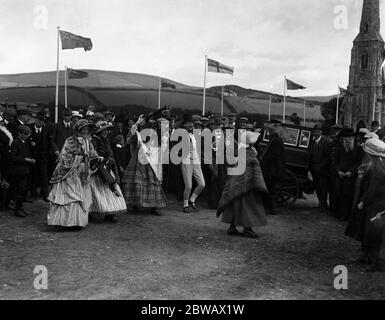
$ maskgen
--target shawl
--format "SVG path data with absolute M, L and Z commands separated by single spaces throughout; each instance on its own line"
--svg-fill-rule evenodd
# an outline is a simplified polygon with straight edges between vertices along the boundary
M 248 148 L 246 152 L 246 168 L 245 172 L 241 175 L 237 176 L 229 176 L 223 191 L 219 205 L 217 211 L 217 216 L 219 217 L 225 209 L 227 207 L 233 204 L 237 200 L 243 196 L 251 192 L 259 192 L 266 196 L 268 192 L 257 157 L 256 151 L 252 148 Z
M 74 173 L 79 166 L 83 161 L 86 162 L 86 171 L 87 173 L 85 178 L 88 180 L 89 178 L 89 164 L 87 159 L 97 158 L 97 154 L 89 138 L 84 138 L 78 137 L 74 135 L 66 140 L 59 158 L 58 164 L 51 178 L 50 183 L 55 184 L 66 179 L 69 176 Z

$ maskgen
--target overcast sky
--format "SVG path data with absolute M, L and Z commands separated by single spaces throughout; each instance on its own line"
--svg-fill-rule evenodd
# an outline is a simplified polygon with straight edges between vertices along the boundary
M 95 69 L 142 73 L 160 76 L 190 85 L 203 86 L 204 54 L 236 69 L 234 76 L 208 73 L 208 86 L 227 84 L 236 84 L 244 87 L 279 93 L 283 93 L 283 76 L 309 88 L 307 90 L 289 93 L 293 95 L 328 95 L 337 93 L 337 85 L 346 86 L 348 81 L 348 72 L 352 42 L 358 32 L 363 0 L 141 0 L 0 0 L 0 74 L 46 71 L 56 70 L 56 25 L 65 30 L 93 39 L 94 48 L 87 53 L 82 49 L 62 51 L 60 64 L 63 69 L 66 64 L 72 68 Z M 337 20 L 345 13 L 341 4 L 346 8 L 347 20 Z M 336 29 L 336 20 L 342 22 Z

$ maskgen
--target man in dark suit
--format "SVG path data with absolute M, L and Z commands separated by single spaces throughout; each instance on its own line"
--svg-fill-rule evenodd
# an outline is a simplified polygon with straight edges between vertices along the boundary
M 73 126 L 71 125 L 72 113 L 70 110 L 66 109 L 64 113 L 63 120 L 58 122 L 59 123 L 55 125 L 53 132 L 52 141 L 51 139 L 53 151 L 57 158 L 60 154 L 65 142 L 69 137 L 73 135 Z
M 279 182 L 285 177 L 285 157 L 284 142 L 282 138 L 282 129 L 281 122 L 274 120 L 269 124 L 267 129 L 270 137 L 270 141 L 265 151 L 261 156 L 261 167 L 263 174 L 269 193 L 269 204 L 268 202 L 269 210 L 268 214 L 274 215 L 278 214 L 276 199 L 276 194 L 277 192 L 276 187 Z
M 342 140 L 342 144 L 336 152 L 335 159 L 335 172 L 337 172 L 336 185 L 336 208 L 337 208 L 335 217 L 342 221 L 347 221 L 350 217 L 353 207 L 355 185 L 358 174 L 358 168 L 361 164 L 365 152 L 363 151 L 362 147 L 355 143 L 355 134 L 353 129 L 345 129 L 338 135 Z
M 322 136 L 322 131 L 320 127 L 316 126 L 313 130 L 313 141 L 311 142 L 310 155 L 309 166 L 309 170 L 313 178 L 314 185 L 319 202 L 319 206 L 316 208 L 320 208 L 322 212 L 327 211 L 328 207 L 328 203 L 327 203 L 329 183 L 330 167 L 330 145 L 328 140 Z
M 48 167 L 49 144 L 49 133 L 46 126 L 44 117 L 44 113 L 41 112 L 37 114 L 35 124 L 30 127 L 32 132 L 31 133 L 30 140 L 33 158 L 37 161 L 32 171 L 31 188 L 31 196 L 35 199 L 37 196 L 37 189 L 40 188 L 40 195 L 44 201 L 47 201 L 48 193 L 48 172 L 47 165 Z
M 14 184 L 14 190 L 16 199 L 15 216 L 24 218 L 28 213 L 24 210 L 23 205 L 27 194 L 28 184 L 28 178 L 31 172 L 31 166 L 35 164 L 35 161 L 32 156 L 30 145 L 27 141 L 31 134 L 31 128 L 25 125 L 21 125 L 18 129 L 18 137 L 13 143 L 11 147 L 11 159 L 13 164 Z

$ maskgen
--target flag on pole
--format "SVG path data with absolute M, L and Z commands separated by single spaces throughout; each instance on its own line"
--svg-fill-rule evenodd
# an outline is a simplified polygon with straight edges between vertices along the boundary
M 91 50 L 93 46 L 90 38 L 87 38 L 70 33 L 65 31 L 59 30 L 62 45 L 62 49 L 65 50 L 67 49 L 84 48 L 85 52 Z
M 89 76 L 88 72 L 80 70 L 70 69 L 72 68 L 67 68 L 68 79 L 80 79 L 87 78 Z
M 302 90 L 307 88 L 294 82 L 288 79 L 286 79 L 287 90 Z
M 221 73 L 233 75 L 234 73 L 234 68 L 230 67 L 220 63 L 220 62 L 211 59 L 207 59 L 208 65 L 208 71 L 214 73 Z
M 162 79 L 161 82 L 161 88 L 167 88 L 176 89 L 176 85 L 173 84 Z

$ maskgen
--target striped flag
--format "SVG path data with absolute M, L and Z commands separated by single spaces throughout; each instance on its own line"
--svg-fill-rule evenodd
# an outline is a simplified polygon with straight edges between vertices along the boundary
M 81 79 L 89 77 L 88 72 L 80 70 L 70 69 L 72 68 L 67 68 L 68 79 Z
M 307 88 L 294 82 L 288 79 L 286 79 L 287 90 L 302 90 Z
M 82 48 L 86 51 L 90 51 L 93 47 L 91 39 L 89 38 L 82 37 L 65 31 L 60 30 L 60 36 L 63 50 L 69 49 Z
M 224 65 L 219 62 L 212 59 L 207 59 L 208 63 L 208 71 L 214 73 L 221 73 L 233 75 L 234 73 L 234 68 Z

